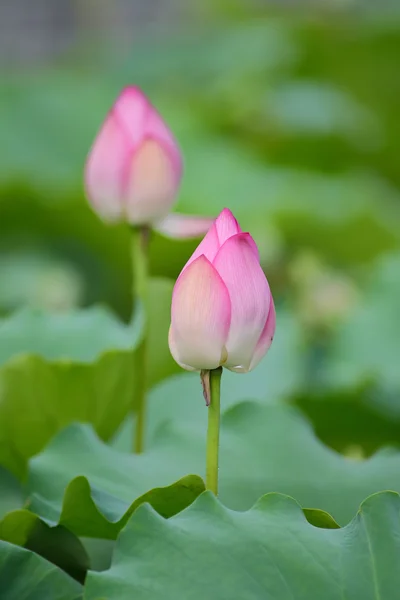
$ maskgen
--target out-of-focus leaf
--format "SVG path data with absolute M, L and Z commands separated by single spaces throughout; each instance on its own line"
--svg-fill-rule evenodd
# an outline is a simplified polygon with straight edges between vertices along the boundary
M 12 474 L 2 467 L 0 467 L 0 519 L 7 513 L 12 510 L 20 508 L 22 506 L 24 499 L 24 493 L 21 485 L 18 481 Z
M 83 311 L 79 311 L 63 314 L 47 314 L 39 310 L 23 310 L 0 322 L 0 332 L 2 343 L 0 350 L 0 364 L 4 364 L 13 357 L 27 354 L 41 357 L 49 361 L 60 361 L 86 363 L 91 363 L 107 352 L 111 348 L 116 348 L 127 351 L 131 349 L 140 339 L 141 315 L 127 327 L 121 323 L 105 308 L 97 307 Z
M 27 304 L 36 308 L 58 309 L 67 310 L 75 307 L 81 302 L 83 291 L 83 283 L 79 273 L 66 264 L 58 262 L 45 253 L 18 252 L 0 258 L 0 310 L 15 310 Z
M 360 458 L 371 455 L 384 446 L 393 446 L 400 447 L 400 416 L 394 407 L 398 394 L 394 396 L 392 402 L 381 390 L 366 385 L 355 389 L 332 388 L 328 390 L 323 388 L 320 392 L 306 395 L 298 395 L 293 398 L 294 403 L 299 406 L 311 421 L 319 439 L 334 449 L 346 455 L 358 454 Z
M 80 600 L 82 596 L 82 586 L 57 567 L 35 553 L 6 542 L 0 540 L 0 576 L 2 597 L 6 600 L 19 600 L 23 598 L 27 600 Z
M 363 302 L 354 309 L 338 330 L 330 347 L 326 370 L 326 378 L 336 386 L 356 387 L 360 382 L 371 381 L 387 389 L 400 391 L 400 374 L 398 356 L 399 352 L 400 324 L 398 317 L 398 308 L 400 304 L 400 259 L 398 255 L 393 255 L 379 261 L 370 276 L 370 283 Z
M 176 364 L 171 355 L 168 344 L 168 334 L 170 323 L 171 301 L 174 282 L 165 278 L 156 278 L 151 281 L 150 292 L 148 300 L 149 304 L 148 308 L 150 316 L 149 323 L 148 360 L 150 380 L 152 385 L 173 374 L 181 371 L 180 367 Z
M 370 112 L 358 104 L 349 96 L 332 86 L 315 81 L 301 81 L 291 80 L 273 88 L 266 98 L 268 118 L 272 120 L 276 126 L 280 127 L 292 135 L 301 134 L 340 135 L 359 146 L 363 140 L 365 145 L 370 148 L 381 143 L 381 133 L 379 129 L 379 124 Z
M 133 320 L 127 325 L 119 321 L 105 308 L 92 308 L 64 314 L 52 314 L 26 309 L 0 321 L 0 334 L 2 342 L 0 349 L 0 463 L 22 476 L 27 458 L 40 451 L 51 437 L 64 426 L 74 421 L 91 422 L 102 439 L 107 439 L 114 434 L 127 414 L 135 405 L 135 386 L 134 353 L 141 336 L 142 311 L 138 309 Z M 168 333 L 172 283 L 166 279 L 155 279 L 150 282 L 149 321 L 150 349 L 148 359 L 148 385 L 152 386 L 162 378 L 179 370 L 168 349 Z
M 3 451 L 0 460 L 6 466 L 19 475 L 23 473 L 26 459 L 38 452 L 59 429 L 75 420 L 92 423 L 100 435 L 105 438 L 113 434 L 133 404 L 134 384 L 133 353 L 141 334 L 139 316 L 128 327 L 119 322 L 105 309 L 93 308 L 86 311 L 62 315 L 47 315 L 39 311 L 25 310 L 0 323 L 1 346 L 0 393 L 0 447 Z

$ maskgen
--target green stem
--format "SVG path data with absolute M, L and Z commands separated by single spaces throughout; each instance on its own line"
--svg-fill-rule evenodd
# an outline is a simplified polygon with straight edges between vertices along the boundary
M 218 491 L 219 452 L 220 416 L 220 387 L 222 371 L 222 367 L 210 371 L 209 375 L 210 379 L 210 403 L 208 407 L 208 425 L 207 438 L 206 461 L 206 489 L 211 490 L 217 497 Z
M 133 441 L 133 452 L 138 453 L 143 452 L 144 442 L 146 403 L 147 375 L 147 348 L 148 326 L 147 303 L 149 270 L 148 247 L 149 230 L 145 227 L 136 227 L 132 229 L 131 247 L 132 253 L 133 279 L 133 297 L 135 301 L 139 299 L 144 315 L 144 328 L 142 340 L 140 346 L 135 353 L 135 383 L 134 412 L 136 412 L 136 422 Z

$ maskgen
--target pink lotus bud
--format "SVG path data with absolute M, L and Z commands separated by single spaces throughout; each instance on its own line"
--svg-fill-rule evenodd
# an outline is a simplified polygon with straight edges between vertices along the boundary
M 168 214 L 176 198 L 182 172 L 182 163 L 179 148 L 172 134 L 158 113 L 143 93 L 136 87 L 126 87 L 119 96 L 104 122 L 91 149 L 86 163 L 85 176 L 86 192 L 93 209 L 106 221 L 127 221 L 131 224 L 149 224 L 161 219 Z
M 224 209 L 212 226 L 180 274 L 173 291 L 169 340 L 171 353 L 180 366 L 188 370 L 207 370 L 223 366 L 233 371 L 245 373 L 253 369 L 267 352 L 274 336 L 276 319 L 273 300 L 267 280 L 260 266 L 258 249 L 250 234 L 242 232 L 234 216 L 228 209 Z

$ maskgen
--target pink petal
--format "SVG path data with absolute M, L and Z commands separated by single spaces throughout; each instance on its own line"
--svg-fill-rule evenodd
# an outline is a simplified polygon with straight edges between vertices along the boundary
M 180 362 L 178 354 L 178 350 L 177 346 L 175 342 L 174 334 L 172 328 L 172 326 L 170 326 L 168 337 L 168 341 L 171 354 L 179 366 L 184 369 L 190 371 L 195 371 L 196 369 L 186 364 Z
M 228 291 L 221 278 L 206 257 L 201 256 L 187 267 L 178 280 L 174 288 L 172 299 L 171 317 L 170 348 L 172 354 L 179 364 L 188 366 L 193 369 L 214 369 L 221 365 L 226 358 L 226 350 L 225 346 L 229 331 L 231 312 L 231 307 Z
M 121 93 L 114 106 L 114 110 L 130 141 L 132 151 L 136 151 L 147 137 L 158 141 L 168 155 L 172 164 L 176 180 L 177 185 L 180 181 L 182 173 L 182 158 L 178 143 L 161 116 L 143 92 L 137 86 L 127 86 Z
M 249 370 L 253 370 L 258 364 L 265 355 L 269 349 L 272 343 L 274 337 L 276 326 L 276 313 L 273 299 L 271 294 L 271 301 L 269 313 L 267 321 L 263 331 L 257 344 L 250 366 Z
M 231 211 L 225 207 L 218 217 L 215 222 L 216 226 L 219 243 L 220 247 L 224 244 L 226 240 L 235 235 L 241 233 L 243 233 L 240 227 L 238 222 Z M 257 257 L 259 260 L 259 251 L 257 245 L 252 237 L 249 235 L 248 241 Z
M 116 119 L 129 140 L 131 152 L 134 152 L 142 142 L 146 135 L 147 131 L 147 124 L 149 120 L 149 114 L 153 109 L 149 101 L 143 92 L 138 88 L 134 86 L 127 86 L 121 92 L 115 102 L 113 108 L 113 112 Z
M 194 216 L 175 213 L 170 213 L 165 219 L 154 226 L 156 230 L 165 236 L 176 239 L 185 239 L 199 237 L 206 234 L 212 225 L 213 225 L 214 219 L 198 216 Z
M 130 86 L 122 91 L 115 102 L 91 150 L 86 169 L 86 185 L 88 196 L 95 210 L 106 220 L 115 220 L 124 217 L 132 224 L 149 224 L 166 216 L 176 198 L 182 174 L 182 160 L 178 145 L 173 135 L 157 111 L 139 88 Z
M 237 221 L 232 212 L 225 207 L 217 218 L 215 222 L 219 243 L 220 248 L 227 239 L 237 234 L 242 232 L 242 231 Z
M 258 262 L 260 262 L 260 257 L 258 247 L 256 243 L 250 234 L 247 234 L 247 240 L 254 253 L 256 257 Z
M 227 287 L 231 302 L 231 324 L 227 344 L 228 358 L 225 367 L 245 371 L 249 370 L 257 344 L 266 323 L 269 313 L 271 296 L 268 283 L 254 252 L 250 234 L 242 233 L 229 238 L 218 252 L 213 264 Z
M 168 153 L 174 170 L 176 185 L 179 185 L 182 176 L 183 164 L 181 152 L 178 144 L 174 136 L 160 115 L 154 107 L 150 105 L 151 109 L 148 114 L 148 119 L 146 125 L 146 136 L 156 139 L 162 144 Z
M 220 247 L 216 227 L 214 222 L 205 237 L 196 249 L 184 267 L 182 271 L 183 274 L 184 270 L 198 258 L 203 255 L 212 263 Z
M 129 140 L 112 110 L 107 117 L 101 129 L 96 138 L 88 156 L 85 169 L 85 185 L 87 196 L 95 211 L 106 221 L 116 221 L 123 215 L 123 198 L 124 176 L 127 161 L 130 157 L 130 147 Z
M 240 232 L 240 228 L 235 218 L 229 209 L 225 208 L 210 226 L 207 234 L 190 258 L 182 271 L 190 265 L 195 260 L 200 256 L 204 255 L 212 263 L 222 244 L 227 238 Z
M 132 224 L 149 224 L 168 214 L 177 197 L 178 183 L 173 163 L 164 146 L 154 139 L 146 138 L 134 153 L 126 189 L 125 208 L 128 222 Z

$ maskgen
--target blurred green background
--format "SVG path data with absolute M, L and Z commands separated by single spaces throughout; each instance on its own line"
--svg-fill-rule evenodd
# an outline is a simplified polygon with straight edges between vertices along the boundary
M 124 226 L 105 227 L 91 211 L 84 198 L 82 180 L 85 157 L 102 120 L 121 88 L 129 83 L 141 86 L 174 130 L 184 154 L 185 174 L 177 208 L 181 212 L 215 216 L 227 205 L 257 241 L 278 309 L 277 337 L 268 357 L 248 381 L 274 399 L 296 403 L 309 415 L 318 435 L 330 446 L 354 456 L 369 454 L 381 445 L 400 443 L 399 363 L 400 249 L 400 120 L 398 114 L 400 91 L 400 13 L 388 5 L 373 8 L 354 2 L 325 2 L 311 7 L 221 0 L 190 5 L 149 3 L 147 11 L 139 1 L 129 5 L 79 0 L 72 2 L 42 2 L 29 9 L 26 1 L 0 7 L 0 311 L 4 318 L 25 306 L 62 312 L 99 303 L 108 305 L 126 323 L 132 307 L 128 228 Z M 171 241 L 155 234 L 151 251 L 152 275 L 174 279 L 198 242 Z M 170 299 L 153 296 L 160 321 L 153 333 L 154 343 L 165 343 Z M 177 369 L 170 363 L 162 368 L 157 380 Z

